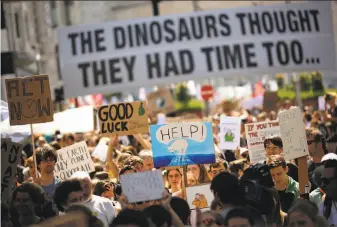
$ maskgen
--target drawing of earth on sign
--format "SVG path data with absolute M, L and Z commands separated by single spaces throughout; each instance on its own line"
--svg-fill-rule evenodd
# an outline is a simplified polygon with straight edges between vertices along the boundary
M 235 136 L 235 134 L 232 129 L 228 129 L 224 131 L 226 131 L 226 132 L 224 136 L 225 142 L 234 142 Z
M 211 123 L 205 122 L 198 122 L 196 123 L 179 123 L 160 125 L 151 125 L 150 130 L 152 144 L 153 158 L 155 167 L 176 166 L 195 164 L 215 163 L 215 157 Z

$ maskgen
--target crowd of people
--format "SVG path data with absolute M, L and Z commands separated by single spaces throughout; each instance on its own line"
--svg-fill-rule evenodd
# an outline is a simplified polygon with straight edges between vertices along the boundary
M 303 120 L 307 127 L 306 132 L 308 148 L 310 154 L 307 158 L 310 187 L 308 193 L 301 194 L 299 190 L 299 173 L 297 160 L 285 161 L 283 154 L 283 140 L 278 136 L 267 138 L 264 142 L 266 161 L 259 163 L 251 163 L 243 124 L 250 123 L 277 120 L 277 111 L 290 108 L 290 104 L 286 102 L 280 109 L 268 113 L 259 110 L 249 111 L 240 108 L 236 109 L 223 108 L 222 111 L 212 117 L 216 163 L 188 165 L 184 168 L 178 167 L 161 168 L 166 188 L 162 198 L 158 200 L 129 203 L 127 198 L 123 193 L 120 181 L 121 175 L 155 170 L 151 148 L 145 145 L 152 144 L 149 135 L 142 135 L 143 142 L 133 136 L 114 136 L 110 138 L 103 137 L 96 132 L 89 132 L 85 134 L 62 134 L 58 131 L 53 135 L 35 135 L 35 152 L 29 144 L 23 149 L 15 180 L 15 184 L 9 202 L 1 202 L 1 225 L 5 227 L 13 226 L 19 227 L 42 224 L 50 219 L 60 218 L 79 213 L 86 217 L 85 222 L 89 227 L 130 226 L 144 227 L 149 226 L 163 227 L 168 226 L 212 226 L 244 227 L 257 226 L 305 226 L 309 227 L 320 226 L 337 226 L 337 156 L 336 151 L 337 117 L 336 94 L 328 94 L 326 100 L 328 105 L 325 111 L 319 111 L 307 106 L 303 109 Z M 91 153 L 102 139 L 108 146 L 106 162 L 101 162 L 97 157 L 93 157 L 95 171 L 89 173 L 80 171 L 73 173 L 70 178 L 61 181 L 55 175 L 54 169 L 58 161 L 57 150 L 84 140 Z M 219 117 L 221 113 L 227 116 L 240 116 L 242 120 L 240 146 L 235 150 L 220 150 L 219 145 Z M 214 199 L 207 209 L 192 209 L 186 200 L 186 187 L 209 183 Z M 186 183 L 183 177 L 186 170 Z

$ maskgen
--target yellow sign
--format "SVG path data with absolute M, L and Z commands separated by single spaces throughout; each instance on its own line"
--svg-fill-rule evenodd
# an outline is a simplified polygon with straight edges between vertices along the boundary
M 148 133 L 149 129 L 148 116 L 145 102 L 138 101 L 130 103 L 117 103 L 117 104 L 101 106 L 98 110 L 98 116 L 100 123 L 100 130 L 101 134 L 106 135 L 130 135 L 137 134 Z

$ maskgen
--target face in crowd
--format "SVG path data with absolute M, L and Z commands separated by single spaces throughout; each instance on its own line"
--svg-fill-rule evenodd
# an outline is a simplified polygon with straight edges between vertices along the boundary
M 212 164 L 210 165 L 208 173 L 209 179 L 211 180 L 217 175 L 222 172 L 225 172 L 229 171 L 225 168 L 224 163 L 222 163 L 216 162 L 218 163 Z
M 328 160 L 325 164 L 322 178 L 322 182 L 321 186 L 322 190 L 326 193 L 326 197 L 331 199 L 335 201 L 337 200 L 337 160 Z
M 144 171 L 151 171 L 154 167 L 154 165 L 152 157 L 147 157 L 143 158 L 143 167 Z
M 42 175 L 46 174 L 47 175 L 52 175 L 54 172 L 55 164 L 57 161 L 57 156 L 56 152 L 52 147 L 48 145 L 45 145 L 42 147 L 37 148 L 36 152 L 36 156 L 37 164 L 41 174 Z
M 283 153 L 283 146 L 282 139 L 279 137 L 271 137 L 273 138 L 269 138 L 264 141 L 264 145 L 266 157 L 270 157 L 272 155 L 279 155 Z
M 200 177 L 200 171 L 201 173 L 200 168 L 197 164 L 193 164 L 195 165 L 188 165 L 187 168 L 187 172 L 188 172 L 192 173 L 195 177 L 197 179 L 201 178 Z
M 287 188 L 288 180 L 288 174 L 287 176 L 288 171 L 288 167 L 284 158 L 279 155 L 275 155 L 277 156 L 272 156 L 272 159 L 270 163 L 269 164 L 270 169 L 270 173 L 274 182 L 275 188 L 278 190 L 284 190 Z
M 187 179 L 189 188 L 191 186 L 197 185 L 198 183 L 198 182 L 194 174 L 190 172 L 188 173 L 187 174 Z
M 172 189 L 175 189 L 180 190 L 181 185 L 182 181 L 182 176 L 180 172 L 176 169 L 171 169 L 167 171 L 167 180 Z

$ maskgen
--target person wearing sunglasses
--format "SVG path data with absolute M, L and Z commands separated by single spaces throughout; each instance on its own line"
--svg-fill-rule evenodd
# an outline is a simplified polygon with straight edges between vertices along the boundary
M 330 226 L 336 226 L 337 224 L 337 160 L 333 159 L 334 160 L 327 160 L 324 165 L 324 169 L 322 178 L 322 182 L 321 187 L 326 194 L 325 193 L 325 198 L 324 202 L 320 204 L 319 208 L 320 214 L 324 216 L 328 221 Z

